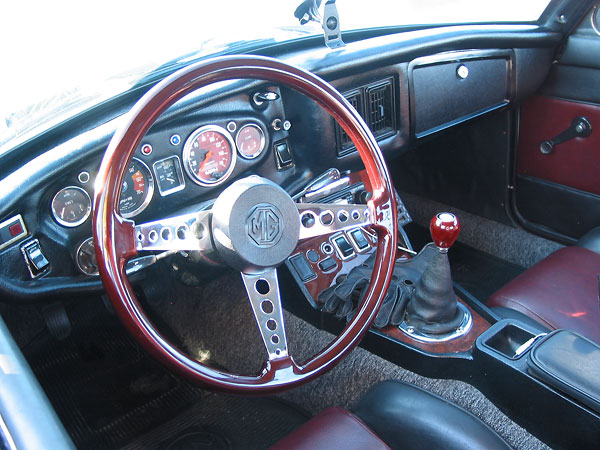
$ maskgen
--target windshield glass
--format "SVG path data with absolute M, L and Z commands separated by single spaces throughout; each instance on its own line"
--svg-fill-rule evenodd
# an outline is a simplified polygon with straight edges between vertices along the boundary
M 0 74 L 0 153 L 15 145 L 35 128 L 37 132 L 127 90 L 143 77 L 167 62 L 195 53 L 194 57 L 217 53 L 233 43 L 243 52 L 243 45 L 259 40 L 283 41 L 323 33 L 319 23 L 311 22 L 302 26 L 293 14 L 301 0 L 191 1 L 178 0 L 160 1 L 107 0 L 97 3 L 65 0 L 49 1 L 21 1 L 4 3 L 0 23 L 0 37 L 3 44 L 3 69 Z M 497 22 L 524 22 L 537 20 L 550 0 L 504 0 L 501 7 L 492 0 L 338 0 L 336 4 L 339 10 L 341 31 L 378 27 L 418 24 Z

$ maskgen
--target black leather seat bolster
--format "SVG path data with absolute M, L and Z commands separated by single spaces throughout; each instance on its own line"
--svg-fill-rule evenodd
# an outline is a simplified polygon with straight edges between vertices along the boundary
M 539 341 L 529 354 L 527 363 L 529 371 L 538 378 L 559 390 L 569 395 L 600 414 L 600 346 L 588 339 L 569 330 L 556 330 Z
M 354 409 L 354 413 L 359 417 L 382 439 L 393 449 L 462 449 L 510 449 L 509 445 L 487 425 L 472 414 L 440 397 L 412 385 L 395 381 L 387 381 L 376 385 L 367 392 Z
M 583 247 L 598 253 L 600 253 L 600 227 L 596 227 L 588 232 L 582 237 L 579 240 L 576 245 L 580 247 Z
M 0 414 L 6 428 L 0 428 L 0 432 L 10 436 L 3 436 L 5 443 L 12 441 L 17 449 L 49 449 L 58 450 L 74 448 L 71 440 L 32 372 L 2 319 L 0 317 Z

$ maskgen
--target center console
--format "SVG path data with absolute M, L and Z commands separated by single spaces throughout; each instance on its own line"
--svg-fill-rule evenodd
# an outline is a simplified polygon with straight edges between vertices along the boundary
M 501 320 L 479 300 L 451 280 L 447 252 L 458 235 L 459 225 L 455 216 L 442 213 L 433 218 L 431 227 L 433 243 L 427 245 L 417 254 L 402 227 L 412 219 L 398 196 L 399 242 L 393 280 L 373 326 L 361 345 L 370 351 L 419 374 L 434 378 L 451 378 L 465 381 L 473 385 L 518 423 L 550 445 L 557 448 L 588 448 L 592 442 L 600 442 L 600 389 L 600 347 L 586 339 L 564 330 L 546 334 L 514 319 Z M 361 300 L 361 290 L 372 274 L 370 263 L 376 247 L 376 235 L 365 226 L 305 241 L 286 262 L 289 271 L 281 273 L 282 280 L 290 276 L 290 282 L 281 282 L 286 298 L 295 300 L 286 309 L 319 327 L 338 334 Z M 365 203 L 369 196 L 369 185 L 363 173 L 347 174 L 342 189 L 332 190 L 318 199 L 319 203 L 330 202 Z

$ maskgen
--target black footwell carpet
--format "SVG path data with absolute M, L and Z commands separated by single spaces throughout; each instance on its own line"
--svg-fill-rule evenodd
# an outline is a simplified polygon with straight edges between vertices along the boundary
M 284 436 L 308 420 L 307 414 L 276 398 L 247 398 L 215 394 L 209 394 L 186 411 L 174 419 L 140 438 L 123 449 L 126 450 L 151 450 L 166 449 L 173 450 L 196 449 L 235 449 L 256 450 L 268 448 Z
M 451 266 L 453 280 L 478 299 L 485 303 L 492 294 L 525 270 L 525 268 L 468 246 L 462 243 L 458 242 L 453 245 L 448 254 Z M 411 223 L 405 229 L 416 251 L 420 250 L 424 245 L 431 241 L 429 231 L 418 225 Z
M 211 393 L 192 385 L 172 374 L 148 356 L 126 333 L 119 321 L 104 308 L 100 299 L 91 299 L 67 308 L 73 327 L 71 336 L 61 342 L 42 335 L 24 348 L 23 352 L 77 448 L 96 450 L 121 448 L 152 432 L 157 446 L 145 445 L 137 448 L 199 448 L 203 449 L 240 448 L 265 448 L 305 421 L 307 417 L 288 405 L 272 399 L 247 399 Z M 250 445 L 240 445 L 239 437 Z M 165 428 L 170 423 L 176 424 Z

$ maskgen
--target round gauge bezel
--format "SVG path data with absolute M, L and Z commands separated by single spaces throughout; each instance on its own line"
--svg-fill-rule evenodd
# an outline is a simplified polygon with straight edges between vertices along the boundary
M 51 210 L 53 217 L 57 223 L 65 227 L 73 228 L 78 226 L 82 224 L 87 220 L 90 215 L 92 207 L 91 199 L 89 195 L 86 190 L 78 186 L 66 186 L 58 191 L 54 196 L 51 202 Z M 55 208 L 55 202 L 58 196 L 65 191 L 70 189 L 74 189 L 79 191 L 83 193 L 86 199 L 87 203 L 87 207 L 83 217 L 75 222 L 70 222 L 66 221 L 60 217 Z
M 596 33 L 600 35 L 600 5 L 596 5 L 592 13 L 591 18 L 591 23 L 592 27 Z
M 266 144 L 266 138 L 265 133 L 259 125 L 255 123 L 247 123 L 238 129 L 235 140 L 236 146 L 238 152 L 241 157 L 248 160 L 252 160 L 258 158 L 263 152 L 265 148 Z M 258 151 L 254 155 L 250 156 L 244 154 L 238 144 L 238 138 L 240 134 L 244 129 L 249 127 L 256 128 L 259 132 L 261 137 L 260 140 L 260 147 Z
M 131 165 L 134 160 L 141 164 L 142 167 L 147 171 L 148 181 L 149 186 L 147 191 L 146 196 L 140 206 L 134 210 L 128 213 L 120 213 L 120 196 L 119 199 L 119 214 L 124 218 L 131 218 L 136 216 L 145 210 L 150 203 L 152 199 L 154 192 L 154 181 L 152 173 L 150 169 L 147 164 L 140 159 L 133 157 L 129 165 Z
M 237 160 L 237 148 L 234 140 L 230 133 L 223 127 L 216 125 L 205 125 L 193 131 L 187 139 L 184 145 L 182 157 L 184 169 L 186 173 L 191 179 L 195 183 L 202 186 L 216 186 L 226 181 L 233 171 Z M 229 167 L 223 176 L 214 182 L 209 182 L 199 179 L 190 167 L 190 155 L 192 143 L 201 134 L 208 131 L 214 131 L 224 136 L 230 145 L 231 149 L 231 162 Z
M 99 271 L 97 267 L 95 271 L 91 273 L 85 270 L 80 262 L 79 257 L 81 250 L 84 245 L 90 241 L 93 243 L 93 237 L 90 237 L 81 242 L 77 248 L 75 255 L 75 261 L 78 268 L 84 275 L 92 276 L 96 276 L 99 275 Z

